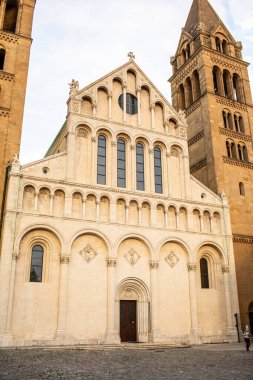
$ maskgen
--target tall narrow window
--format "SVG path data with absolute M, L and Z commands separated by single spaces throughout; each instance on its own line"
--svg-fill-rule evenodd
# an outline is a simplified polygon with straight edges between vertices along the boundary
M 5 53 L 5 50 L 4 49 L 0 49 L 0 70 L 4 70 Z
M 155 192 L 157 193 L 161 193 L 163 192 L 162 179 L 162 165 L 161 154 L 161 150 L 159 147 L 155 147 L 154 150 L 154 165 L 155 183 Z
M 245 190 L 244 185 L 241 181 L 239 184 L 239 188 L 240 194 L 241 196 L 245 196 Z
M 227 123 L 228 125 L 227 120 L 227 113 L 224 111 L 222 111 L 223 119 L 223 124 L 224 128 L 228 128 L 228 126 Z
M 137 190 L 145 190 L 144 170 L 144 149 L 142 144 L 141 143 L 137 143 L 136 148 L 136 180 Z
M 37 245 L 33 247 L 32 252 L 31 262 L 30 271 L 30 282 L 42 282 L 43 262 L 44 251 L 42 247 L 39 245 Z
M 106 183 L 106 140 L 105 136 L 101 135 L 98 138 L 98 146 L 97 165 L 97 183 L 100 184 L 105 185 Z
M 209 280 L 208 267 L 208 263 L 207 259 L 203 258 L 200 261 L 200 265 L 201 283 L 201 288 L 207 289 L 208 287 L 209 289 Z
M 117 186 L 120 187 L 125 188 L 126 186 L 126 145 L 124 140 L 123 139 L 119 139 L 117 145 Z
M 5 17 L 4 16 L 3 30 L 8 32 L 15 33 L 16 31 L 16 27 L 18 11 L 18 5 L 17 0 L 7 0 L 6 6 Z

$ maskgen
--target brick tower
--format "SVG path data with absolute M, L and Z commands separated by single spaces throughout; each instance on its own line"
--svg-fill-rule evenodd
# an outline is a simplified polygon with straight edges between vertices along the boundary
M 30 51 L 32 41 L 31 37 L 31 33 L 34 9 L 36 0 L 1 0 L 0 3 L 0 207 L 2 203 L 6 173 L 6 166 L 8 162 L 12 161 L 14 155 L 19 154 L 24 106 L 26 90 Z
M 236 41 L 207 0 L 194 0 L 190 12 L 183 30 L 175 56 L 171 58 L 173 74 L 170 80 L 172 88 L 172 104 L 179 111 L 184 111 L 188 122 L 188 138 L 191 172 L 194 176 L 219 195 L 224 191 L 229 200 L 231 214 L 237 276 L 242 328 L 246 324 L 250 324 L 253 333 L 253 163 L 252 136 L 253 130 L 253 110 L 248 71 L 248 63 L 242 59 L 242 43 Z

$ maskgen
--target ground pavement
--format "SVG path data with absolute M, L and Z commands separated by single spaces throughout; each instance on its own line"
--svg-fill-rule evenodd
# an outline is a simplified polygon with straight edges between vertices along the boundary
M 48 349 L 44 348 L 20 349 L 0 349 L 0 379 L 17 380 L 36 379 L 73 379 L 98 380 L 102 379 L 129 380 L 154 380 L 170 379 L 177 380 L 186 380 L 190 379 L 197 380 L 221 380 L 225 379 L 234 380 L 253 380 L 253 350 L 247 353 L 243 344 L 234 344 L 206 345 L 187 348 L 172 348 L 164 346 L 142 346 L 133 344 L 114 347 L 81 347 L 69 349 L 58 348 Z

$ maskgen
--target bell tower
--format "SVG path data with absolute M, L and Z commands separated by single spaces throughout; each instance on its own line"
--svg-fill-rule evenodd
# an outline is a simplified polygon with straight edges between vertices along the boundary
M 32 41 L 31 36 L 34 9 L 36 0 L 1 0 L 0 3 L 0 207 L 2 203 L 6 173 L 6 165 L 12 160 L 14 155 L 19 154 L 23 115 L 29 62 L 30 50 Z
M 188 140 L 191 174 L 211 189 L 218 194 L 225 193 L 229 201 L 231 215 L 241 317 L 242 325 L 250 323 L 249 316 L 253 308 L 253 160 L 253 107 L 248 72 L 248 63 L 242 59 L 242 43 L 236 41 L 207 0 L 193 0 L 192 6 L 185 25 L 182 31 L 178 47 L 175 56 L 171 58 L 173 74 L 170 79 L 172 90 L 172 104 L 178 111 L 182 111 L 186 115 L 188 126 Z

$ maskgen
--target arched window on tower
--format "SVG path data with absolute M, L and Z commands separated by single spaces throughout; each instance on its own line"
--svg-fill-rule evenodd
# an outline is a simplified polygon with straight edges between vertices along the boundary
M 239 129 L 240 133 L 245 133 L 244 124 L 243 118 L 240 114 L 239 119 Z
M 244 185 L 241 181 L 239 184 L 239 191 L 241 196 L 245 196 L 245 190 Z
M 234 99 L 239 102 L 243 102 L 242 88 L 241 84 L 241 80 L 238 74 L 233 74 L 233 87 Z
M 97 164 L 97 183 L 99 184 L 106 185 L 106 137 L 103 135 L 99 135 L 98 140 L 98 145 Z
M 127 187 L 126 186 L 126 147 L 125 140 L 121 139 L 119 139 L 117 143 L 117 186 L 123 188 Z
M 206 258 L 201 258 L 200 261 L 200 266 L 201 284 L 201 288 L 206 289 L 210 288 L 209 287 L 209 279 L 208 266 L 208 262 Z
M 42 282 L 43 267 L 43 263 L 44 249 L 39 245 L 35 245 L 32 249 L 31 261 L 30 270 L 30 282 Z
M 0 70 L 4 70 L 5 54 L 5 49 L 0 48 Z
M 199 75 L 198 71 L 196 69 L 193 73 L 192 78 L 193 94 L 193 101 L 195 101 L 200 98 L 201 94 L 200 82 Z
M 228 127 L 227 115 L 226 111 L 222 111 L 223 121 L 223 127 L 227 129 Z
M 225 97 L 231 99 L 233 99 L 233 97 L 231 85 L 232 81 L 230 72 L 228 70 L 224 70 L 223 73 L 223 81 Z
M 144 148 L 142 144 L 141 143 L 137 143 L 136 148 L 136 184 L 137 190 L 141 190 L 144 191 L 145 189 L 144 167 Z
M 193 102 L 193 96 L 192 83 L 190 78 L 188 77 L 185 82 L 185 92 L 186 108 L 187 108 L 191 106 Z
M 16 32 L 16 28 L 18 12 L 18 5 L 17 0 L 7 0 L 5 13 L 3 25 L 3 30 L 9 32 L 14 33 Z
M 163 192 L 162 175 L 162 165 L 161 150 L 159 147 L 155 147 L 154 150 L 154 166 L 155 184 L 155 192 L 157 193 L 161 193 Z
M 189 59 L 191 55 L 190 50 L 190 44 L 187 44 L 186 49 L 186 58 Z
M 247 148 L 244 144 L 243 149 L 243 158 L 245 162 L 246 162 L 250 161 L 248 159 L 248 153 Z
M 227 116 L 229 129 L 233 130 L 234 129 L 233 126 L 233 121 L 232 116 L 230 112 L 228 112 Z
M 222 95 L 221 80 L 221 74 L 220 69 L 216 66 L 214 66 L 213 69 L 213 79 L 214 91 L 216 95 Z
M 235 114 L 234 113 L 234 118 L 235 130 L 238 132 L 240 132 L 239 117 Z
M 222 51 L 224 54 L 228 54 L 228 44 L 226 40 L 224 39 L 222 42 Z
M 185 98 L 185 92 L 183 84 L 182 83 L 179 87 L 178 92 L 178 110 L 181 111 L 186 109 Z
M 233 141 L 231 144 L 231 148 L 232 158 L 237 159 L 236 148 L 235 144 Z
M 221 52 L 221 42 L 219 37 L 217 37 L 215 38 L 216 50 L 219 52 Z

